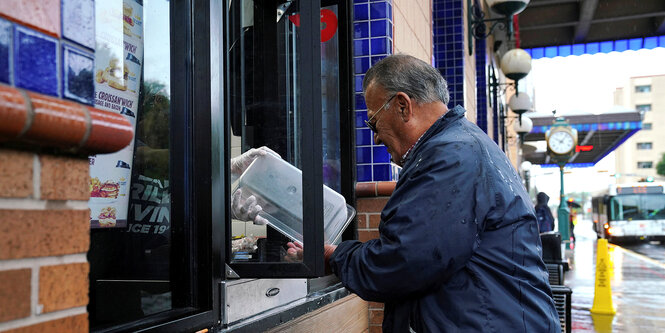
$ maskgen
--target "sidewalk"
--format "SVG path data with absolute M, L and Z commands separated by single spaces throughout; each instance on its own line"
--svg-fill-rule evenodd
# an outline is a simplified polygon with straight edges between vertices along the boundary
M 595 269 L 596 237 L 589 225 L 590 221 L 580 222 L 575 228 L 577 241 L 574 250 L 567 251 L 566 255 L 571 264 L 571 270 L 565 274 L 565 285 L 573 290 L 571 301 L 572 332 L 665 332 L 665 265 L 649 259 L 619 246 L 610 244 L 609 254 L 612 273 L 611 283 L 613 304 L 617 312 L 615 316 L 592 316 L 589 310 L 593 306 L 595 279 Z

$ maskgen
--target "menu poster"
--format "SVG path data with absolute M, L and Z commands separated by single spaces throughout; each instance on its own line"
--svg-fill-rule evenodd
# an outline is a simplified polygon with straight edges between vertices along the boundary
M 136 119 L 138 111 L 139 88 L 143 53 L 143 5 L 135 0 L 124 0 L 123 2 L 109 1 L 95 1 L 96 27 L 95 78 L 95 108 L 121 114 L 133 125 L 136 132 Z M 129 202 L 129 192 L 134 149 L 134 142 L 116 153 L 89 156 L 90 170 L 90 198 L 89 203 L 91 228 L 126 228 Z

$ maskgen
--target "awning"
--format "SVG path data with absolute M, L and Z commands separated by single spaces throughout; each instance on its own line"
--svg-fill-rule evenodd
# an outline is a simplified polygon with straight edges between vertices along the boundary
M 572 167 L 585 167 L 592 166 L 615 149 L 631 136 L 641 129 L 641 114 L 635 110 L 626 112 L 608 113 L 596 115 L 589 114 L 565 116 L 572 128 L 576 129 L 578 133 L 578 149 L 569 162 Z M 555 119 L 552 115 L 548 117 L 530 117 L 533 122 L 533 129 L 524 137 L 526 148 L 530 142 L 539 141 L 545 141 L 545 133 L 551 127 Z M 522 150 L 524 159 L 529 161 L 533 164 L 545 165 L 552 164 L 545 151 L 539 151 L 532 148 L 527 148 Z

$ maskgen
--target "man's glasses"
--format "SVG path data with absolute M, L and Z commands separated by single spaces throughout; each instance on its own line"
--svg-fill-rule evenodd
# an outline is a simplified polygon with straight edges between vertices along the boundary
M 397 94 L 393 94 L 386 102 L 383 106 L 376 111 L 370 119 L 364 121 L 366 125 L 372 132 L 377 133 L 376 124 L 378 123 L 378 119 L 374 124 L 370 121 L 375 118 L 390 102 L 396 95 Z

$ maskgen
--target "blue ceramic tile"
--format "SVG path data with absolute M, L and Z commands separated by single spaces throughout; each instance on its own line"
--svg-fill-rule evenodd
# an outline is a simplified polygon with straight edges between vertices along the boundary
M 356 166 L 357 176 L 357 181 L 360 182 L 364 182 L 371 181 L 372 179 L 372 166 L 370 165 L 358 165 Z
M 355 78 L 355 92 L 362 92 L 362 84 L 364 76 L 365 75 L 356 75 Z
M 364 129 L 356 129 L 356 145 L 359 146 L 367 145 L 371 145 L 372 141 L 372 135 L 371 131 L 367 128 L 362 128 Z
M 648 49 L 652 49 L 658 47 L 658 38 L 656 37 L 648 37 L 644 39 L 644 48 Z
M 71 41 L 75 42 L 91 49 L 95 49 L 95 19 L 94 10 L 95 12 L 94 0 L 62 0 L 61 14 L 62 30 L 62 37 Z
M 373 65 L 377 63 L 379 61 L 385 58 L 388 55 L 383 55 L 381 56 L 375 56 L 371 57 L 371 65 Z
M 359 163 L 372 163 L 372 148 L 370 147 L 357 147 L 356 150 L 356 162 Z
M 618 40 L 614 42 L 614 46 L 615 44 L 614 51 L 622 52 L 628 50 L 628 40 Z
M 370 55 L 369 47 L 370 43 L 369 39 L 358 39 L 354 40 L 354 55 L 357 56 Z
M 58 46 L 59 41 L 45 35 L 17 25 L 14 34 L 14 82 L 16 86 L 30 90 L 54 96 L 58 96 Z
M 372 2 L 370 5 L 370 19 L 378 19 L 389 18 L 388 13 L 389 15 L 389 11 L 387 3 L 383 1 L 379 1 L 381 2 Z
M 63 86 L 62 96 L 85 104 L 94 105 L 94 55 L 77 50 L 67 45 L 63 45 L 62 61 L 63 67 L 62 76 Z
M 367 108 L 364 97 L 362 94 L 355 94 L 355 104 L 356 110 L 366 110 Z
M 632 50 L 638 50 L 642 48 L 643 43 L 643 39 L 641 38 L 635 38 L 629 40 L 629 49 Z
M 373 167 L 373 180 L 376 181 L 390 181 L 391 179 L 390 164 L 374 164 Z
M 354 20 L 358 21 L 363 20 L 369 20 L 369 8 L 368 4 L 358 4 L 354 5 Z
M 375 21 L 371 21 L 370 26 L 371 32 L 371 36 L 374 37 L 380 37 L 388 35 L 388 21 L 386 20 L 377 20 Z
M 355 111 L 355 127 L 358 128 L 366 127 L 365 122 L 367 120 L 368 120 L 366 113 L 366 111 Z
M 354 38 L 365 38 L 369 37 L 369 23 L 367 22 L 357 22 L 355 23 L 354 24 Z
M 11 67 L 10 69 L 11 64 L 10 59 L 11 53 L 10 53 L 12 42 L 12 34 L 13 28 L 11 23 L 5 20 L 0 19 L 0 81 L 11 85 Z
M 600 45 L 600 49 L 602 53 L 608 53 L 614 51 L 614 43 L 611 41 L 607 41 L 605 42 L 601 42 Z
M 390 161 L 390 156 L 387 151 L 387 148 L 384 146 L 376 146 L 372 148 L 373 150 L 373 162 L 376 163 L 389 163 Z
M 371 54 L 374 55 L 388 54 L 388 47 L 387 38 L 383 37 L 381 38 L 372 38 L 371 41 Z
M 354 68 L 355 74 L 364 74 L 369 68 L 370 58 L 368 57 L 356 57 L 358 58 L 354 58 Z

